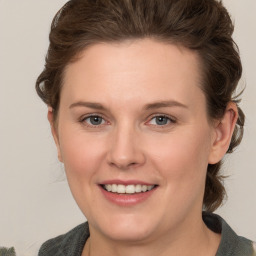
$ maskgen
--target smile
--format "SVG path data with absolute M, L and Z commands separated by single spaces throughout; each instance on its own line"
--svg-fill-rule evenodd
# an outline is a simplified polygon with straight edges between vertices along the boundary
M 133 194 L 137 193 L 146 192 L 151 190 L 157 186 L 155 185 L 150 185 L 132 184 L 127 185 L 119 184 L 105 184 L 101 186 L 103 187 L 103 189 L 109 192 L 120 194 Z

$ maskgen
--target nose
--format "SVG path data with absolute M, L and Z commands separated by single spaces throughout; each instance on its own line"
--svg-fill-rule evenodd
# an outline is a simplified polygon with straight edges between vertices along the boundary
M 135 168 L 144 164 L 146 160 L 142 145 L 140 143 L 140 135 L 138 131 L 136 132 L 134 128 L 127 126 L 129 125 L 125 125 L 117 128 L 113 131 L 113 135 L 111 138 L 108 155 L 107 159 L 109 164 L 121 170 L 127 170 L 131 168 Z

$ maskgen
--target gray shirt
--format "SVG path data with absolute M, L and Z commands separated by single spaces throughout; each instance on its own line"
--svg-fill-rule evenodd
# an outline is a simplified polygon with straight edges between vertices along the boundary
M 237 235 L 223 219 L 219 216 L 215 214 L 203 212 L 203 219 L 208 228 L 217 233 L 221 233 L 221 241 L 216 256 L 256 256 L 255 245 L 253 242 L 243 237 Z M 89 227 L 87 222 L 76 227 L 67 233 L 47 241 L 41 246 L 38 256 L 81 256 L 85 243 L 89 236 Z

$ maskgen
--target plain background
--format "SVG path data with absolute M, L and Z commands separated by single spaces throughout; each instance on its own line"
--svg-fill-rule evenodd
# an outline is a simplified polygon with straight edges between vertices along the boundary
M 15 246 L 19 256 L 29 256 L 36 255 L 39 247 L 43 241 L 63 233 L 85 220 L 72 197 L 65 179 L 63 167 L 58 161 L 46 116 L 47 108 L 36 95 L 34 88 L 35 80 L 43 68 L 45 55 L 48 45 L 48 35 L 51 21 L 55 13 L 67 1 L 61 0 L 0 0 L 0 203 L 0 246 Z M 230 12 L 235 23 L 235 39 L 240 48 L 244 71 L 241 87 L 246 84 L 246 88 L 241 105 L 247 116 L 244 139 L 241 145 L 232 156 L 228 157 L 225 163 L 224 174 L 231 176 L 225 180 L 229 198 L 226 204 L 218 211 L 239 234 L 256 240 L 256 194 L 255 190 L 256 170 L 255 166 L 256 152 L 256 80 L 255 76 L 256 60 L 256 0 L 225 0 L 224 3 Z

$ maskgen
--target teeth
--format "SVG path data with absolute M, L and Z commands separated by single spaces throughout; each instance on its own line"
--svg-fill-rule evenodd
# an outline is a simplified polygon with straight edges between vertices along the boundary
M 145 192 L 147 191 L 147 186 L 145 185 L 142 186 L 142 191 Z
M 109 184 L 106 185 L 106 190 L 110 192 L 112 191 L 112 186 Z
M 135 185 L 127 185 L 127 186 L 120 184 L 107 184 L 102 186 L 106 189 L 105 190 L 110 192 L 122 194 L 131 194 L 144 192 L 152 190 L 155 186 L 153 185 L 149 185 L 151 186 L 137 184 Z
M 142 190 L 141 185 L 136 185 L 135 188 L 135 192 L 140 193 Z
M 112 189 L 111 191 L 113 192 L 117 192 L 117 185 L 115 184 L 111 185 L 110 185 Z
M 127 187 L 126 185 L 125 191 L 127 194 L 131 194 L 135 193 L 135 186 L 133 185 L 128 185 Z
M 126 192 L 126 190 L 125 185 L 118 185 L 117 188 L 117 193 L 118 193 L 122 194 Z M 112 187 L 111 184 L 110 186 Z

